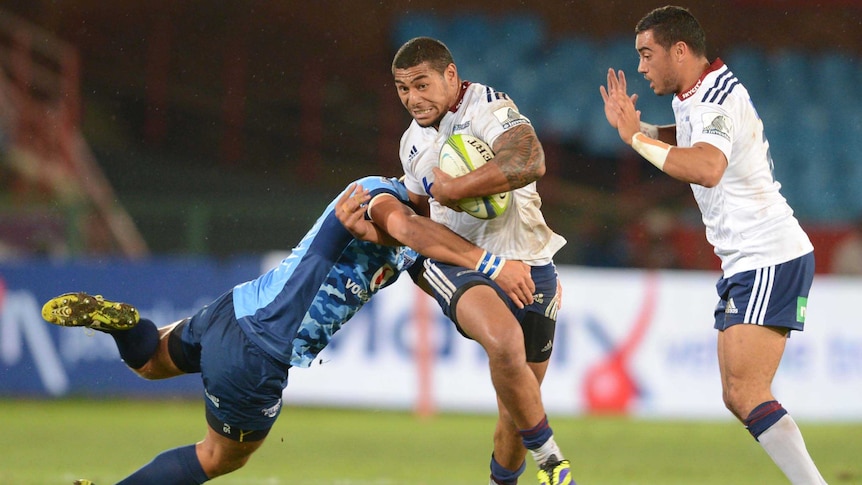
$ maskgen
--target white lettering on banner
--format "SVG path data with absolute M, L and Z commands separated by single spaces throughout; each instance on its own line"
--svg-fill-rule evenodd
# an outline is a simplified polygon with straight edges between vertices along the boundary
M 29 349 L 37 371 L 47 391 L 53 395 L 62 395 L 68 390 L 69 380 L 46 325 L 41 318 L 41 307 L 30 292 L 22 291 L 10 291 L 5 293 L 0 309 L 0 354 L 4 364 L 12 366 L 21 360 L 25 341 Z
M 681 374 L 688 374 L 695 375 L 713 371 L 718 369 L 715 338 L 713 334 L 711 337 L 698 339 L 692 338 L 671 340 L 668 344 L 664 355 L 667 368 Z
M 58 396 L 68 393 L 70 388 L 69 373 L 75 369 L 67 365 L 82 362 L 119 362 L 119 353 L 113 339 L 104 333 L 80 328 L 57 332 L 57 341 L 52 337 L 51 326 L 41 318 L 41 306 L 32 292 L 24 290 L 4 291 L 0 296 L 0 362 L 9 367 L 20 364 L 27 350 L 43 387 L 48 394 Z M 176 309 L 171 303 L 162 302 L 156 304 L 152 310 L 142 311 L 148 315 L 155 314 L 160 321 L 173 322 L 190 314 L 188 309 Z

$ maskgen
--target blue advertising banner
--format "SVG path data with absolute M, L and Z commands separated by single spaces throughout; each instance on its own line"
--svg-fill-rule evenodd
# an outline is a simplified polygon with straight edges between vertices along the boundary
M 177 257 L 148 259 L 140 262 L 121 260 L 90 260 L 58 263 L 46 260 L 33 260 L 0 264 L 0 396 L 35 397 L 68 396 L 199 396 L 201 386 L 197 375 L 159 381 L 146 381 L 128 370 L 121 360 L 111 337 L 103 333 L 84 329 L 64 329 L 47 323 L 41 317 L 42 303 L 62 293 L 82 291 L 135 305 L 143 316 L 161 326 L 188 316 L 237 284 L 256 277 L 261 271 L 260 258 L 238 258 L 222 261 L 207 259 Z

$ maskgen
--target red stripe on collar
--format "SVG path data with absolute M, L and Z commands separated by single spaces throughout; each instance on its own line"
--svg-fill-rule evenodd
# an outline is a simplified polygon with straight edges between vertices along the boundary
M 463 98 L 467 89 L 471 83 L 470 81 L 463 81 L 461 85 L 460 92 L 455 104 L 448 110 L 454 114 L 460 107 L 463 101 Z

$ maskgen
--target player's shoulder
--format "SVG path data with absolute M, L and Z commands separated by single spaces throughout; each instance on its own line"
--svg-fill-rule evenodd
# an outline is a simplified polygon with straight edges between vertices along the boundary
M 492 86 L 476 82 L 471 82 L 468 86 L 464 95 L 463 101 L 466 106 L 478 106 L 501 103 L 514 103 L 507 93 L 499 90 Z
M 746 89 L 739 79 L 729 67 L 723 63 L 718 67 L 706 75 L 697 96 L 702 103 L 729 107 L 740 102 L 747 103 L 749 97 Z

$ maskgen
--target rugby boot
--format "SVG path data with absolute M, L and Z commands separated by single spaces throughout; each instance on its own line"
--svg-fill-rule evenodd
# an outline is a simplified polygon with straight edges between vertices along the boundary
M 100 295 L 92 296 L 82 292 L 76 293 L 67 293 L 51 299 L 45 303 L 42 309 L 42 316 L 48 322 L 56 325 L 72 327 L 85 327 L 100 331 L 127 330 L 134 327 L 138 322 L 140 318 L 138 311 L 133 307 L 124 303 L 107 301 Z

